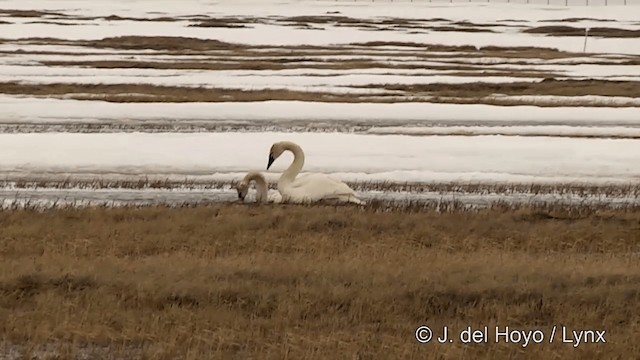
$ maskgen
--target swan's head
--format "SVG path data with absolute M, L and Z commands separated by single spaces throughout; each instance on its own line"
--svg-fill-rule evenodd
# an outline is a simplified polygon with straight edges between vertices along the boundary
M 279 142 L 273 144 L 270 149 L 268 162 L 267 169 L 268 170 L 273 163 L 285 150 L 285 145 L 283 142 Z
M 240 182 L 236 187 L 236 188 L 238 195 L 238 199 L 243 202 L 248 192 L 249 186 L 249 184 L 244 182 Z

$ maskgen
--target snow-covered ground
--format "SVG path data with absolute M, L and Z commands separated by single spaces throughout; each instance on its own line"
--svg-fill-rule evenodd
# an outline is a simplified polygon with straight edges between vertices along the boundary
M 418 137 L 395 135 L 374 136 L 370 135 L 305 133 L 207 133 L 185 134 L 162 133 L 156 134 L 133 133 L 85 134 L 48 133 L 40 134 L 0 134 L 0 171 L 9 174 L 46 174 L 205 175 L 216 180 L 231 180 L 241 178 L 249 169 L 265 170 L 270 146 L 275 141 L 289 140 L 300 144 L 306 153 L 304 171 L 330 173 L 347 181 L 444 182 L 460 182 L 565 183 L 573 182 L 592 183 L 631 183 L 640 181 L 640 141 L 629 139 L 583 139 L 542 137 L 484 136 L 444 136 Z M 275 162 L 267 177 L 273 179 L 291 163 L 293 157 L 288 153 Z
M 357 17 L 395 17 L 421 19 L 442 18 L 460 21 L 492 22 L 498 20 L 524 21 L 557 20 L 569 18 L 586 18 L 585 23 L 597 25 L 604 21 L 614 21 L 633 22 L 638 20 L 633 11 L 640 3 L 636 0 L 627 0 L 627 6 L 617 6 L 622 3 L 610 0 L 611 6 L 604 7 L 603 1 L 592 0 L 587 7 L 584 0 L 568 2 L 571 6 L 567 7 L 564 2 L 553 1 L 551 5 L 546 5 L 546 1 L 531 0 L 531 4 L 486 2 L 474 3 L 459 1 L 452 3 L 441 1 L 415 0 L 375 1 L 372 5 L 371 1 L 331 0 L 288 0 L 283 1 L 255 0 L 223 0 L 219 1 L 197 0 L 188 0 L 178 3 L 172 0 L 154 0 L 152 7 L 146 0 L 114 0 L 106 2 L 90 3 L 74 0 L 1 0 L 0 5 L 6 9 L 65 11 L 71 14 L 81 16 L 102 16 L 117 15 L 125 17 L 192 16 L 212 15 L 221 16 L 277 16 L 320 15 L 338 11 L 344 16 Z M 501 10 L 499 14 L 495 14 L 497 9 Z
M 497 76 L 476 77 L 472 76 L 450 76 L 434 74 L 411 75 L 369 74 L 355 74 L 335 73 L 330 76 L 281 75 L 276 72 L 271 74 L 262 74 L 263 71 L 250 73 L 242 71 L 165 70 L 155 69 L 114 69 L 68 68 L 37 66 L 0 65 L 0 82 L 17 81 L 25 83 L 44 84 L 56 83 L 75 84 L 146 84 L 160 86 L 177 86 L 231 88 L 243 89 L 280 88 L 293 89 L 300 88 L 316 91 L 330 89 L 334 91 L 344 88 L 350 91 L 367 89 L 354 89 L 348 87 L 383 83 L 398 84 L 461 83 L 465 83 L 481 81 L 491 83 L 501 83 L 542 80 L 542 77 L 536 78 Z
M 380 16 L 411 18 L 431 18 L 442 17 L 455 20 L 473 19 L 485 22 L 498 19 L 525 20 L 535 21 L 548 19 L 583 18 L 610 20 L 637 21 L 637 16 L 629 11 L 640 4 L 637 0 L 627 0 L 627 6 L 622 6 L 622 1 L 609 0 L 610 7 L 604 7 L 604 1 L 591 0 L 588 7 L 584 0 L 569 0 L 569 7 L 565 7 L 565 1 L 552 1 L 549 7 L 544 0 L 532 0 L 530 5 L 523 3 L 511 3 L 483 2 L 470 4 L 475 8 L 473 12 L 464 12 L 459 9 L 466 9 L 471 5 L 466 1 L 457 1 L 451 4 L 447 1 L 409 0 L 379 1 L 343 0 L 296 0 L 280 1 L 258 0 L 222 0 L 218 1 L 200 0 L 188 0 L 178 3 L 172 0 L 154 0 L 151 9 L 147 0 L 115 0 L 93 3 L 76 0 L 1 0 L 0 5 L 6 9 L 35 9 L 57 11 L 64 9 L 75 15 L 100 16 L 117 15 L 134 17 L 171 15 L 175 16 L 208 15 L 227 16 L 231 15 L 262 16 L 275 15 L 290 16 L 314 14 L 322 14 L 327 12 L 340 11 L 346 16 L 362 15 L 367 17 Z M 498 7 L 502 10 L 499 17 L 491 10 Z
M 611 27 L 637 30 L 640 26 L 628 13 L 639 6 L 570 7 L 512 4 L 378 2 L 373 4 L 318 1 L 225 1 L 214 3 L 203 1 L 189 1 L 178 7 L 171 3 L 155 2 L 152 8 L 146 3 L 117 1 L 109 5 L 90 5 L 58 0 L 18 2 L 7 0 L 1 3 L 8 9 L 50 10 L 50 15 L 12 16 L 11 10 L 5 10 L 0 30 L 4 41 L 0 43 L 0 81 L 35 85 L 42 84 L 136 84 L 260 91 L 265 89 L 355 95 L 378 95 L 378 101 L 391 95 L 422 101 L 437 101 L 443 95 L 408 91 L 390 90 L 385 87 L 404 85 L 461 84 L 480 82 L 493 84 L 536 83 L 548 78 L 577 80 L 590 79 L 625 81 L 640 81 L 639 56 L 631 56 L 640 50 L 640 37 L 620 38 L 590 37 L 587 42 L 587 54 L 582 54 L 583 36 L 551 36 L 521 32 L 525 28 L 554 25 Z M 184 49 L 112 49 L 71 40 L 94 40 L 122 35 L 179 36 L 239 43 L 246 47 L 241 49 L 207 48 L 190 53 Z M 536 97 L 532 94 L 499 99 L 501 104 L 525 103 L 547 106 L 557 101 L 576 106 L 612 106 L 639 107 L 637 99 L 615 92 L 611 94 L 603 90 L 601 98 Z M 347 16 L 360 21 L 379 21 L 395 17 L 403 20 L 396 25 L 371 22 L 381 31 L 371 31 L 351 22 L 341 23 L 308 21 L 320 30 L 301 29 L 283 18 L 294 16 Z M 250 16 L 254 19 L 240 28 L 194 26 L 204 18 Z M 438 45 L 543 47 L 548 49 L 517 53 L 501 50 L 484 50 L 433 48 Z M 90 94 L 77 89 L 68 91 L 74 98 L 101 99 L 100 94 Z M 372 46 L 361 45 L 367 41 L 396 41 L 404 45 Z M 14 39 L 42 38 L 42 34 L 59 39 L 32 43 Z M 322 45 L 322 48 L 296 47 L 283 48 L 279 45 Z M 571 55 L 554 52 L 548 47 L 577 52 Z M 466 32 L 469 27 L 494 32 Z M 139 94 L 153 100 L 164 95 Z M 402 21 L 419 21 L 419 25 L 409 26 Z M 491 98 L 479 98 L 471 101 L 490 102 Z M 96 18 L 113 15 L 130 18 Z M 338 46 L 346 43 L 360 43 L 360 45 Z M 161 16 L 163 21 L 146 21 Z M 191 16 L 174 22 L 181 15 Z M 266 48 L 257 48 L 250 45 L 270 46 Z M 112 96 L 122 98 L 127 93 Z M 243 21 L 233 18 L 228 22 Z
M 313 126 L 332 125 L 360 125 L 365 126 L 418 124 L 425 126 L 448 125 L 528 125 L 613 126 L 640 127 L 640 112 L 637 108 L 577 107 L 498 106 L 476 104 L 400 103 L 330 103 L 295 101 L 237 102 L 201 103 L 119 103 L 24 97 L 0 95 L 0 123 L 34 123 L 38 124 L 55 123 L 133 123 L 164 122 L 177 124 L 190 122 L 247 125 L 263 122 L 268 125 L 291 122 Z
M 494 23 L 498 20 L 511 20 L 499 23 L 505 25 L 568 25 L 582 27 L 604 26 L 637 29 L 637 13 L 640 6 L 631 2 L 626 6 L 569 6 L 530 4 L 478 3 L 445 3 L 420 1 L 408 2 L 326 1 L 284 1 L 232 0 L 215 2 L 196 0 L 177 3 L 173 1 L 154 1 L 153 6 L 144 1 L 111 1 L 107 3 L 87 3 L 65 0 L 37 0 L 33 1 L 5 0 L 0 3 L 1 7 L 7 9 L 46 9 L 76 16 L 105 16 L 114 15 L 145 18 L 164 16 L 282 16 L 317 15 L 339 12 L 338 15 L 357 18 L 390 17 L 421 19 L 432 19 L 441 18 L 451 22 L 464 21 L 475 23 Z M 407 41 L 453 45 L 497 46 L 547 46 L 569 51 L 582 52 L 583 40 L 579 37 L 550 37 L 539 34 L 527 34 L 508 29 L 497 33 L 480 33 L 437 31 L 418 31 L 412 34 L 405 31 L 368 31 L 351 27 L 334 27 L 319 23 L 319 29 L 303 29 L 275 24 L 252 24 L 245 28 L 214 28 L 188 27 L 189 21 L 108 21 L 100 18 L 89 22 L 74 21 L 78 25 L 43 24 L 6 16 L 0 18 L 11 23 L 0 25 L 3 38 L 11 39 L 46 36 L 67 39 L 99 39 L 107 37 L 129 35 L 160 36 L 183 36 L 250 44 L 269 44 L 273 45 L 310 44 L 320 45 L 372 41 Z M 592 38 L 588 45 L 589 51 L 628 54 L 640 54 L 637 38 Z M 567 18 L 586 18 L 583 20 L 569 23 L 560 21 Z
M 0 66 L 0 82 L 31 84 L 135 84 L 252 90 L 275 89 L 373 94 L 398 92 L 381 88 L 386 85 L 537 82 L 547 78 L 640 81 L 640 67 L 635 65 L 640 53 L 640 38 L 589 38 L 583 55 L 584 38 L 523 33 L 522 28 L 553 25 L 639 30 L 639 3 L 626 6 L 572 6 L 539 4 L 455 3 L 416 1 L 372 2 L 289 0 L 184 1 L 135 1 L 85 2 L 70 0 L 0 0 L 0 9 L 49 10 L 65 16 L 21 17 L 0 14 Z M 629 94 L 572 96 L 494 94 L 484 97 L 505 104 L 516 101 L 545 106 L 509 106 L 415 102 L 407 103 L 329 103 L 306 101 L 135 103 L 64 99 L 71 96 L 100 97 L 80 90 L 50 96 L 0 95 L 0 178 L 144 176 L 188 177 L 217 181 L 239 180 L 249 169 L 265 170 L 269 146 L 275 141 L 292 140 L 303 146 L 307 156 L 304 171 L 326 172 L 349 182 L 374 181 L 440 183 L 599 184 L 640 185 L 640 100 L 629 84 Z M 47 37 L 71 40 L 93 40 L 122 35 L 179 36 L 255 45 L 271 45 L 236 54 L 215 49 L 188 54 L 180 51 L 100 48 L 72 42 L 37 43 L 15 42 L 16 38 Z M 359 19 L 401 18 L 433 21 L 428 25 L 460 27 L 460 32 L 400 27 L 376 31 L 346 24 L 313 23 L 314 30 L 283 23 L 282 17 L 297 16 L 346 16 Z M 253 16 L 261 19 L 242 28 L 190 27 L 199 20 L 184 18 L 177 21 L 144 21 L 71 18 L 112 15 L 136 18 Z M 545 47 L 580 53 L 571 55 L 531 53 L 525 56 L 496 52 L 470 54 L 460 50 L 429 50 L 406 43 L 447 45 Z M 107 190 L 105 194 L 80 192 L 69 195 L 74 199 L 106 200 L 174 196 L 170 202 L 209 196 L 198 192 L 181 195 L 144 194 L 114 195 Z M 197 68 L 98 68 L 87 62 L 98 61 L 171 63 L 178 61 L 195 63 Z M 197 63 L 243 64 L 264 61 L 264 68 L 200 69 Z M 342 54 L 332 45 L 394 40 L 408 46 L 352 46 Z M 292 159 L 287 153 L 265 174 L 273 182 Z M 290 53 L 279 45 L 317 45 L 330 47 Z M 326 68 L 326 64 L 363 61 L 363 68 Z M 468 22 L 470 27 L 488 26 L 493 32 L 465 32 L 457 22 Z M 289 68 L 270 68 L 268 63 L 294 59 Z M 233 191 L 211 193 L 212 198 L 233 197 Z M 414 100 L 431 101 L 434 95 L 417 93 Z M 5 190 L 3 207 L 13 190 Z M 53 200 L 55 194 L 46 194 L 40 197 Z M 81 127 L 89 133 L 72 133 Z M 50 67 L 46 62 L 63 62 Z
M 160 86 L 185 86 L 250 89 L 263 88 L 285 88 L 308 87 L 311 91 L 321 87 L 334 88 L 380 84 L 401 84 L 470 83 L 477 82 L 494 83 L 527 82 L 544 80 L 544 72 L 537 77 L 491 76 L 491 72 L 507 72 L 516 70 L 546 71 L 559 74 L 558 79 L 582 79 L 631 80 L 640 81 L 640 69 L 636 66 L 628 66 L 602 65 L 598 66 L 572 65 L 556 65 L 519 67 L 493 65 L 490 69 L 478 67 L 477 71 L 485 73 L 472 76 L 447 75 L 455 70 L 429 70 L 430 64 L 442 66 L 453 66 L 459 64 L 424 62 L 424 70 L 402 72 L 401 69 L 389 69 L 371 68 L 359 73 L 355 71 L 342 70 L 324 71 L 320 69 L 303 69 L 306 64 L 296 63 L 302 69 L 288 70 L 204 70 L 192 69 L 188 70 L 101 68 L 55 67 L 36 65 L 0 65 L 0 82 L 18 81 L 23 83 L 44 84 L 56 83 L 75 84 L 146 84 Z M 308 65 L 321 63 L 309 61 Z

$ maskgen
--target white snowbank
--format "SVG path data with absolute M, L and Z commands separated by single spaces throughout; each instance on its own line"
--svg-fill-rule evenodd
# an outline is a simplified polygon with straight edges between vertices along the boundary
M 370 103 L 330 103 L 286 101 L 204 103 L 111 103 L 107 102 L 52 99 L 0 95 L 0 123 L 30 122 L 41 123 L 51 122 L 62 123 L 108 121 L 138 121 L 161 120 L 200 121 L 266 121 L 271 122 L 301 120 L 309 122 L 328 121 L 339 121 L 375 125 L 380 122 L 390 122 L 400 124 L 411 122 L 437 123 L 442 122 L 456 122 L 499 123 L 503 125 L 532 122 L 544 124 L 549 122 L 576 125 L 582 124 L 589 125 L 605 124 L 609 126 L 620 125 L 640 125 L 639 110 L 634 108 L 502 106 L 471 104 L 405 103 L 374 104 Z
M 627 139 L 592 139 L 488 136 L 468 137 L 449 136 L 421 137 L 391 135 L 379 136 L 343 134 L 291 133 L 241 133 L 153 134 L 131 133 L 96 134 L 41 133 L 37 134 L 0 134 L 0 170 L 7 173 L 38 174 L 49 173 L 116 174 L 162 174 L 211 175 L 218 178 L 237 178 L 250 169 L 265 170 L 270 146 L 274 142 L 284 140 L 296 141 L 306 152 L 305 171 L 332 173 L 345 180 L 360 181 L 497 181 L 520 182 L 578 181 L 583 182 L 640 181 L 640 141 Z M 269 173 L 279 173 L 291 163 L 293 157 L 288 153 L 277 160 Z

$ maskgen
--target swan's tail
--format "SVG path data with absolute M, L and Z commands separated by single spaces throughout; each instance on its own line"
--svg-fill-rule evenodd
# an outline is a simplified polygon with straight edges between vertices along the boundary
M 367 203 L 363 201 L 354 196 L 349 196 L 348 201 L 353 203 L 361 205 L 365 205 Z

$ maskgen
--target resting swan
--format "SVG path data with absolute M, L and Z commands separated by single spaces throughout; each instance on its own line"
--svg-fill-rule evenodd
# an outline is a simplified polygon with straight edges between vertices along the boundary
M 280 156 L 287 150 L 292 152 L 294 156 L 293 162 L 282 174 L 278 181 L 278 190 L 282 197 L 282 202 L 289 201 L 299 203 L 308 203 L 323 200 L 337 200 L 343 202 L 350 202 L 358 204 L 363 204 L 363 202 L 357 198 L 355 192 L 345 183 L 340 180 L 321 173 L 312 173 L 296 177 L 302 169 L 304 164 L 304 153 L 299 145 L 289 141 L 281 141 L 273 144 L 270 150 L 267 168 L 267 171 L 276 159 Z
M 256 196 L 256 201 L 259 203 L 265 203 L 269 202 L 274 203 L 279 203 L 283 200 L 279 192 L 269 194 L 265 178 L 260 172 L 254 171 L 249 171 L 242 180 L 236 187 L 238 194 L 238 198 L 243 202 L 248 192 L 251 181 L 255 181 L 257 193 Z

